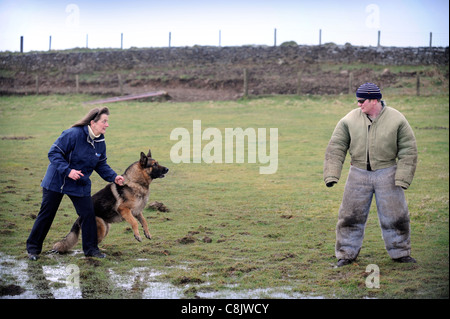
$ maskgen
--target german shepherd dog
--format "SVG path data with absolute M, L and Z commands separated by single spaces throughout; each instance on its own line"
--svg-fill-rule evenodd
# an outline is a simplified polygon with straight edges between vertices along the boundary
M 153 179 L 159 178 L 163 178 L 169 169 L 163 166 L 159 165 L 157 161 L 152 158 L 150 149 L 147 156 L 141 151 L 140 160 L 133 163 L 127 168 L 122 176 L 124 177 L 124 185 L 120 186 L 114 183 L 110 183 L 92 196 L 97 225 L 98 243 L 100 243 L 108 234 L 111 223 L 121 222 L 125 220 L 131 225 L 135 239 L 141 242 L 142 240 L 139 233 L 137 219 L 143 227 L 145 236 L 149 239 L 151 238 L 147 223 L 142 213 L 147 203 L 150 192 L 149 186 Z M 78 240 L 81 228 L 80 217 L 74 223 L 70 231 L 65 238 L 54 244 L 53 248 L 54 252 L 65 253 L 75 246 Z

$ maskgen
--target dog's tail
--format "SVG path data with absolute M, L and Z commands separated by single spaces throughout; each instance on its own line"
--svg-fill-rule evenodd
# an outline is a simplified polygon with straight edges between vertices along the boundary
M 69 233 L 61 240 L 55 243 L 53 247 L 53 250 L 58 252 L 61 253 L 65 253 L 75 246 L 78 241 L 79 236 L 81 227 L 80 224 L 80 218 L 78 218 L 74 223 Z

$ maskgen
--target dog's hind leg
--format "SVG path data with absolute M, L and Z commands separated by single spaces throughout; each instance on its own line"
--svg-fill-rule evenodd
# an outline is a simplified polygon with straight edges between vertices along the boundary
M 149 231 L 147 222 L 141 211 L 141 213 L 136 217 L 141 224 L 144 230 L 144 235 L 145 233 L 146 238 L 151 239 L 151 235 Z
M 75 246 L 78 241 L 79 236 L 81 227 L 80 224 L 80 218 L 78 218 L 74 223 L 70 231 L 66 236 L 66 237 L 59 241 L 54 244 L 53 249 L 53 250 L 58 252 L 61 253 L 65 253 Z
M 119 206 L 118 209 L 118 211 L 121 215 L 131 226 L 132 227 L 135 239 L 139 241 L 140 243 L 142 240 L 142 238 L 140 236 L 138 228 L 138 224 L 136 220 L 133 216 L 131 210 L 127 207 L 123 207 Z

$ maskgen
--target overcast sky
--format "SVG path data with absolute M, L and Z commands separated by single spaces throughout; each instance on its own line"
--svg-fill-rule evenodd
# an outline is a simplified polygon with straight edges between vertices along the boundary
M 169 45 L 169 31 L 171 35 L 171 46 L 209 45 L 213 46 L 274 45 L 274 32 L 276 28 L 276 44 L 291 40 L 302 45 L 319 45 L 319 29 L 322 43 L 333 42 L 337 44 L 350 43 L 354 45 L 377 46 L 378 32 L 381 31 L 381 46 L 429 46 L 431 31 L 433 46 L 449 46 L 449 5 L 448 0 L 306 0 L 226 0 L 222 1 L 190 0 L 111 0 L 107 1 L 83 0 L 54 0 L 42 1 L 20 0 L 0 0 L 0 51 L 20 51 L 20 37 L 24 36 L 24 52 L 49 50 L 49 40 L 52 36 L 51 49 L 68 49 L 78 47 L 101 48 L 120 48 L 123 33 L 123 48 L 138 47 L 165 47 Z

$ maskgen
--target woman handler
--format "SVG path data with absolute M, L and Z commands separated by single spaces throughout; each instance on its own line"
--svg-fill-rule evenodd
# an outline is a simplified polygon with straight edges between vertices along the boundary
M 81 219 L 82 239 L 82 245 L 85 256 L 91 257 L 104 258 L 105 254 L 101 253 L 98 247 L 97 230 L 95 215 L 91 198 L 91 182 L 89 178 L 94 169 L 104 180 L 123 185 L 123 177 L 115 173 L 107 163 L 105 139 L 103 134 L 109 126 L 108 121 L 109 111 L 107 107 L 92 109 L 88 114 L 70 128 L 64 131 L 51 147 L 48 154 L 50 162 L 41 185 L 43 189 L 43 197 L 41 207 L 26 244 L 29 258 L 31 260 L 37 260 L 42 248 L 43 242 L 50 228 L 64 194 L 68 195 Z

